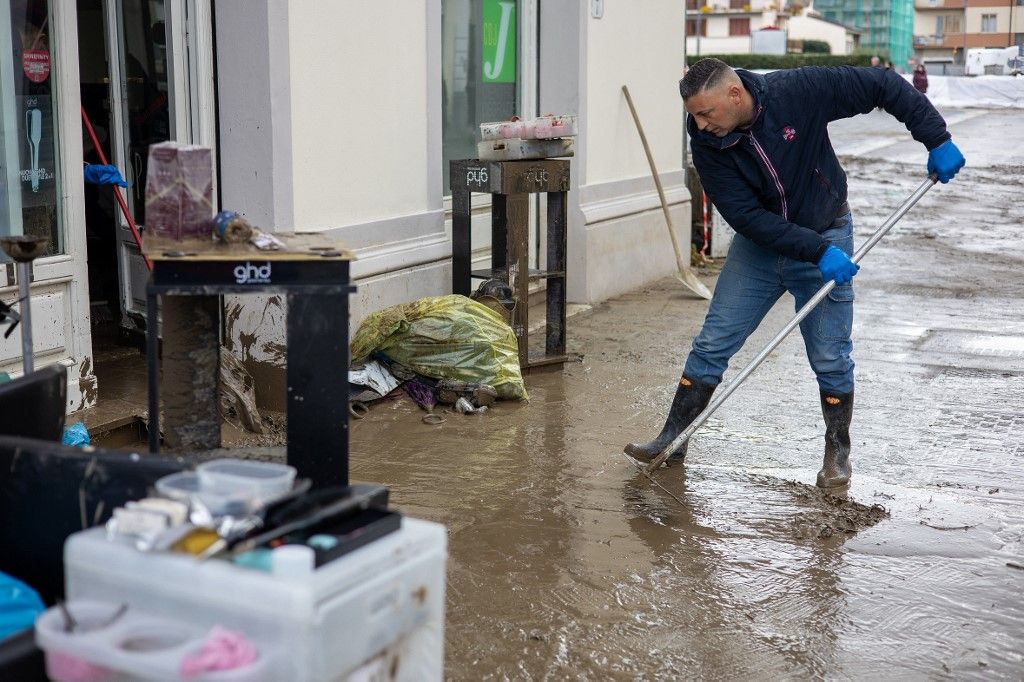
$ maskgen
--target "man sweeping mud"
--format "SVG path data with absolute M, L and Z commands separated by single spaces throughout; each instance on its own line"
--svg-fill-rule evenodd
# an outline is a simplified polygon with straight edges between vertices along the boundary
M 942 117 L 922 94 L 892 70 L 847 67 L 780 70 L 764 76 L 736 69 L 712 57 L 696 62 L 680 82 L 694 162 L 705 190 L 721 214 L 736 231 L 701 330 L 693 342 L 666 423 L 655 441 L 627 445 L 624 452 L 639 461 L 651 462 L 706 408 L 732 357 L 786 290 L 793 295 L 798 310 L 831 278 L 837 285 L 800 325 L 808 359 L 817 377 L 826 429 L 824 463 L 816 478 L 819 488 L 846 486 L 851 476 L 849 428 L 853 410 L 854 382 L 851 338 L 854 294 L 851 280 L 859 268 L 853 261 L 853 221 L 847 201 L 847 181 L 826 133 L 828 122 L 883 108 L 905 124 L 914 138 L 929 149 L 927 170 L 945 184 L 964 166 L 964 157 L 952 141 Z M 687 451 L 685 443 L 666 463 L 681 463 Z

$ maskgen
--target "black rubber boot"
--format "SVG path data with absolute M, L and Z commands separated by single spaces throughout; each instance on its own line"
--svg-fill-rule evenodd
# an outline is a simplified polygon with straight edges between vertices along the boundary
M 846 394 L 832 394 L 821 392 L 821 405 L 826 426 L 825 441 L 825 449 L 823 465 L 817 476 L 817 486 L 821 488 L 832 488 L 845 486 L 849 483 L 852 473 L 852 467 L 849 460 L 851 447 L 849 431 L 853 410 L 854 392 Z
M 680 380 L 666 423 L 655 440 L 642 444 L 629 443 L 624 449 L 624 453 L 641 462 L 649 463 L 659 455 L 707 406 L 717 386 L 702 383 L 683 376 Z M 687 450 L 688 442 L 666 460 L 668 466 L 680 463 L 684 460 Z

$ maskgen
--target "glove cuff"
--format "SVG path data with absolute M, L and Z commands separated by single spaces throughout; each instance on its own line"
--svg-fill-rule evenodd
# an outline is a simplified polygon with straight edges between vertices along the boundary
M 829 244 L 824 251 L 818 261 L 818 265 L 828 256 L 830 252 L 835 251 L 842 253 L 838 248 L 833 245 Z

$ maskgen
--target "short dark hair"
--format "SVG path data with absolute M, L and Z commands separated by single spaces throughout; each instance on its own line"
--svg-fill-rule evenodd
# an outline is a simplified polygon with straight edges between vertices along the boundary
M 720 83 L 725 75 L 733 70 L 726 63 L 716 58 L 702 58 L 689 68 L 684 77 L 679 82 L 680 95 L 685 100 L 701 92 L 714 87 Z

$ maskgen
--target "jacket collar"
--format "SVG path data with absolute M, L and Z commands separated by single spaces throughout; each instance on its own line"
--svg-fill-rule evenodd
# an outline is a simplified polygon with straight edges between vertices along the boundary
M 754 110 L 754 119 L 750 129 L 755 130 L 759 129 L 763 121 L 764 103 L 767 98 L 767 80 L 763 75 L 754 73 L 738 68 L 736 72 L 744 86 L 753 98 Z M 698 130 L 692 116 L 687 115 L 687 128 L 692 142 L 718 149 L 723 149 L 731 147 L 737 143 L 745 132 L 735 131 L 722 138 L 706 132 Z

